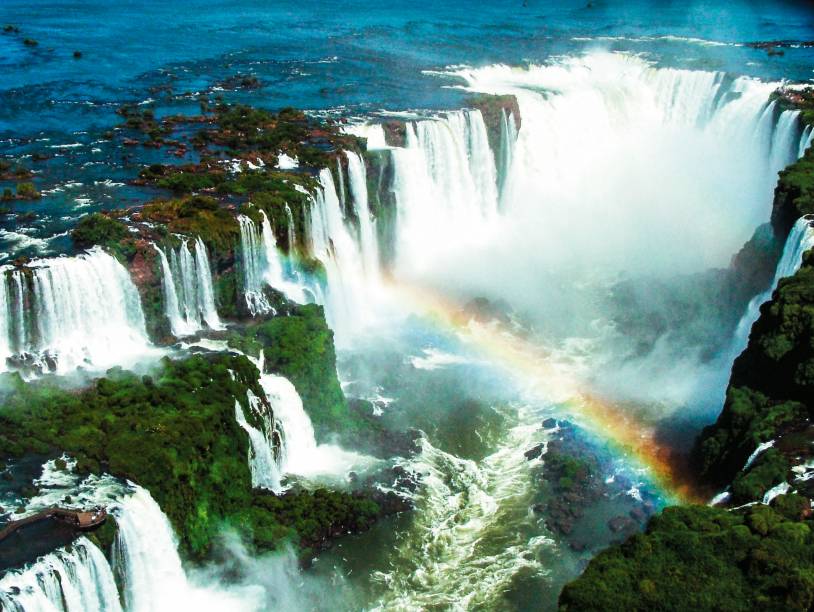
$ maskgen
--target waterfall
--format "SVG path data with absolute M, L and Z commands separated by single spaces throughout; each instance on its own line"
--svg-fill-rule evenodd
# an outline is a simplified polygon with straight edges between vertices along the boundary
M 770 158 L 770 164 L 773 171 L 778 172 L 795 161 L 799 156 L 799 152 L 803 141 L 798 128 L 800 111 L 783 111 L 780 115 L 773 133 Z
M 2 272 L 0 296 L 0 330 L 3 334 L 0 349 L 4 356 L 18 358 L 42 371 L 54 370 L 62 374 L 79 366 L 105 368 L 144 356 L 149 346 L 139 294 L 126 269 L 114 258 L 96 246 L 83 255 L 35 260 L 22 269 Z M 6 369 L 6 362 L 3 358 L 0 369 Z
M 478 244 L 484 234 L 488 233 L 498 210 L 498 174 L 480 110 L 463 110 L 444 114 L 440 117 L 406 124 L 406 147 L 390 149 L 395 172 L 393 185 L 397 210 L 396 261 L 401 268 L 423 269 L 434 266 L 443 254 L 442 245 L 448 245 L 452 241 L 462 248 Z
M 197 237 L 195 243 L 195 258 L 197 269 L 198 291 L 198 302 L 202 316 L 207 325 L 212 329 L 223 329 L 215 306 L 214 295 L 210 265 L 206 248 L 201 238 Z
M 287 232 L 288 243 L 289 253 L 293 253 L 295 249 L 296 245 L 296 238 L 295 225 L 292 212 L 290 207 L 287 202 L 285 205 L 285 211 L 288 225 Z
M 273 310 L 263 291 L 263 280 L 266 263 L 261 238 L 254 222 L 244 215 L 238 215 L 241 238 L 241 257 L 243 269 L 244 295 L 248 309 L 252 316 L 269 313 Z
M 379 276 L 379 259 L 375 223 L 369 209 L 368 200 L 366 170 L 364 161 L 359 154 L 347 151 L 345 153 L 347 158 L 350 190 L 353 206 L 353 211 L 358 221 L 359 227 L 359 242 L 365 273 L 368 279 L 373 279 Z
M 275 457 L 274 440 L 273 434 L 276 429 L 268 409 L 261 399 L 249 391 L 248 398 L 251 411 L 262 422 L 262 430 L 254 427 L 246 420 L 241 402 L 235 401 L 235 415 L 238 423 L 248 434 L 250 443 L 249 460 L 253 487 L 267 489 L 279 494 L 281 490 L 281 476 L 280 461 Z M 278 417 L 275 411 L 274 418 Z
M 243 214 L 238 217 L 241 236 L 241 258 L 243 269 L 244 295 L 249 312 L 254 316 L 275 312 L 263 289 L 267 285 L 285 294 L 287 298 L 299 303 L 306 303 L 308 287 L 301 281 L 299 271 L 293 268 L 287 271 L 283 255 L 277 245 L 276 238 L 267 215 L 261 210 L 261 226 L 259 230 L 253 220 Z M 293 219 L 289 220 L 289 244 L 293 242 Z M 292 213 L 286 204 L 287 215 Z
M 11 304 L 11 299 L 6 274 L 8 267 L 0 267 L 0 371 L 4 370 L 4 365 L 7 357 L 11 355 L 12 348 L 11 344 L 12 340 L 12 318 L 10 310 Z
M 802 157 L 805 153 L 805 152 L 812 143 L 812 139 L 814 138 L 814 127 L 809 125 L 806 126 L 800 139 L 798 154 L 799 157 Z
M 112 510 L 119 528 L 114 547 L 114 570 L 121 578 L 126 612 L 172 612 L 183 609 L 196 610 L 261 610 L 258 594 L 247 588 L 224 589 L 208 579 L 206 587 L 194 585 L 185 572 L 177 548 L 177 540 L 169 520 L 146 489 L 133 485 L 133 493 L 118 502 Z
M 512 165 L 513 153 L 518 134 L 517 127 L 513 114 L 501 108 L 500 131 L 501 138 L 500 143 L 498 174 L 498 192 L 500 196 L 501 210 L 503 209 L 503 205 L 509 197 L 506 193 L 505 195 L 507 180 L 510 174 Z
M 753 298 L 750 302 L 736 329 L 730 353 L 733 359 L 745 349 L 748 343 L 749 334 L 753 325 L 760 316 L 760 309 L 763 304 L 770 300 L 781 279 L 794 275 L 801 265 L 804 253 L 814 247 L 814 219 L 811 215 L 799 218 L 787 238 L 781 258 L 777 266 L 774 278 L 770 287 Z
M 350 471 L 366 467 L 376 462 L 373 458 L 346 450 L 334 444 L 317 444 L 314 429 L 310 418 L 304 409 L 301 399 L 293 384 L 286 378 L 271 374 L 262 374 L 260 381 L 273 412 L 282 440 L 280 453 L 281 457 L 281 471 L 286 474 L 293 474 L 310 478 L 329 477 L 345 478 Z
M 103 553 L 86 538 L 81 537 L 68 548 L 63 548 L 42 557 L 24 569 L 8 572 L 0 581 L 0 608 L 10 611 L 17 610 L 28 612 L 121 612 L 122 608 L 112 571 Z
M 189 335 L 193 333 L 199 329 L 194 322 L 187 319 L 181 312 L 175 282 L 170 265 L 164 252 L 154 243 L 154 247 L 158 253 L 162 269 L 162 290 L 164 298 L 165 309 L 165 313 L 170 323 L 172 334 L 177 337 L 181 337 Z
M 602 269 L 607 271 L 688 273 L 724 266 L 757 226 L 768 218 L 777 171 L 794 158 L 795 143 L 799 143 L 801 126 L 795 111 L 779 112 L 769 96 L 779 85 L 715 72 L 656 68 L 639 57 L 607 53 L 590 53 L 520 70 L 506 66 L 454 70 L 446 74 L 464 80 L 472 92 L 515 96 L 523 122 L 513 139 L 511 116 L 498 116 L 501 143 L 514 140 L 514 147 L 503 147 L 492 155 L 483 136 L 483 119 L 478 111 L 461 111 L 407 124 L 404 147 L 391 147 L 396 214 L 395 269 L 397 276 L 431 280 L 451 269 L 469 271 L 475 291 L 490 283 L 486 273 L 522 268 L 567 274 L 570 279 Z M 561 245 L 563 235 L 572 236 L 564 249 Z M 466 273 L 455 278 L 466 284 Z M 355 128 L 353 133 L 375 132 Z
M 162 249 L 155 245 L 162 266 L 162 290 L 164 298 L 165 313 L 169 321 L 172 332 L 176 337 L 188 336 L 202 329 L 205 323 L 210 329 L 219 330 L 224 328 L 219 318 L 215 305 L 211 271 L 205 246 L 199 236 L 194 242 L 194 256 L 186 240 L 176 250 L 170 249 L 170 261 Z
M 346 222 L 330 171 L 324 168 L 319 174 L 320 186 L 314 195 L 308 215 L 308 228 L 307 237 L 310 254 L 321 262 L 325 269 L 327 284 L 324 299 L 327 317 L 331 326 L 341 339 L 363 326 L 368 312 L 371 297 L 365 276 L 361 245 L 356 239 L 351 224 Z

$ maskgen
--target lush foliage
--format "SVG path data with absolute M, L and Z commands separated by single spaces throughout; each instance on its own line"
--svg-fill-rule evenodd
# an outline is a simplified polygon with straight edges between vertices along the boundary
M 241 343 L 249 342 L 263 347 L 267 367 L 273 372 L 283 375 L 293 383 L 301 397 L 305 408 L 312 420 L 318 437 L 353 428 L 357 426 L 350 412 L 336 375 L 336 358 L 332 332 L 325 321 L 322 308 L 316 305 L 305 305 L 294 309 L 289 316 L 276 317 L 247 329 Z
M 724 409 L 715 424 L 705 429 L 698 442 L 695 455 L 702 477 L 717 484 L 727 483 L 743 468 L 747 458 L 759 444 L 805 427 L 814 407 L 814 268 L 814 253 L 808 253 L 804 264 L 793 277 L 782 280 L 771 301 L 762 307 L 760 317 L 753 327 L 748 347 L 735 363 Z M 759 493 L 784 479 L 789 464 L 777 453 L 765 453 L 752 465 L 749 473 L 740 475 L 735 482 L 735 501 L 751 501 Z
M 794 164 L 781 172 L 775 192 L 775 198 L 772 216 L 772 223 L 778 235 L 785 236 L 798 218 L 803 215 L 814 213 L 814 147 L 809 147 L 803 157 Z
M 119 242 L 128 236 L 127 226 L 121 221 L 100 213 L 94 213 L 81 218 L 71 232 L 71 237 L 76 247 L 87 248 L 96 245 L 109 246 Z
M 4 399 L 0 417 L 0 456 L 7 458 L 33 453 L 56 455 L 65 452 L 75 457 L 82 472 L 105 472 L 131 480 L 147 488 L 171 520 L 180 536 L 182 548 L 195 559 L 203 558 L 222 527 L 229 525 L 249 537 L 259 549 L 273 548 L 288 538 L 313 547 L 326 537 L 367 527 L 380 510 L 377 505 L 360 496 L 322 491 L 289 494 L 281 498 L 252 490 L 247 458 L 248 442 L 245 432 L 235 422 L 235 401 L 245 404 L 247 388 L 263 398 L 256 368 L 243 356 L 221 355 L 208 357 L 194 356 L 182 361 L 164 360 L 155 375 L 142 377 L 115 369 L 88 389 L 80 391 L 65 390 L 44 382 L 27 383 L 11 378 L 12 389 Z
M 814 537 L 811 520 L 800 520 L 810 514 L 807 499 L 791 495 L 778 498 L 772 507 L 758 505 L 739 513 L 705 506 L 671 507 L 651 521 L 645 534 L 634 536 L 623 544 L 601 553 L 589 565 L 582 577 L 565 587 L 560 598 L 560 610 L 699 610 L 808 610 L 814 603 Z

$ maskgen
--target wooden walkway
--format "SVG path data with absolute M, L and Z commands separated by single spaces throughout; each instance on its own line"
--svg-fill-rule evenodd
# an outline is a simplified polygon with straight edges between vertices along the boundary
M 99 508 L 89 511 L 80 511 L 64 509 L 57 507 L 50 507 L 38 513 L 19 520 L 10 522 L 0 532 L 0 543 L 21 528 L 43 520 L 52 519 L 56 519 L 67 523 L 80 530 L 90 530 L 104 523 L 107 518 L 107 511 L 103 508 Z

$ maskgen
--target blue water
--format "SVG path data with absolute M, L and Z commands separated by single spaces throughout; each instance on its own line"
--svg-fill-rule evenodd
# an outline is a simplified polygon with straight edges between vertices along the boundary
M 194 100 L 177 94 L 209 91 L 218 81 L 237 73 L 257 75 L 264 86 L 251 92 L 223 92 L 225 98 L 273 108 L 287 106 L 358 114 L 380 109 L 449 108 L 460 104 L 462 94 L 424 71 L 460 64 L 543 62 L 560 55 L 598 48 L 640 53 L 663 65 L 720 70 L 768 79 L 809 80 L 813 75 L 814 49 L 788 49 L 778 58 L 738 43 L 769 40 L 814 40 L 814 10 L 810 2 L 730 0 L 707 1 L 579 0 L 556 2 L 535 0 L 384 3 L 361 0 L 279 2 L 266 0 L 142 0 L 1 0 L 0 23 L 18 26 L 21 34 L 0 34 L 0 158 L 19 159 L 40 173 L 35 181 L 41 189 L 60 188 L 35 205 L 16 205 L 15 213 L 35 210 L 38 219 L 18 224 L 16 214 L 0 215 L 0 227 L 40 240 L 66 230 L 79 215 L 101 208 L 130 205 L 144 199 L 144 191 L 122 186 L 93 185 L 107 179 L 124 183 L 154 154 L 140 149 L 122 152 L 99 140 L 100 134 L 121 120 L 114 112 L 124 102 L 149 102 L 160 113 L 197 110 Z M 45 243 L 0 234 L 0 262 L 16 254 L 50 253 L 67 247 L 60 237 Z M 46 162 L 30 162 L 24 155 L 43 150 L 52 158 Z M 25 37 L 39 41 L 36 47 L 23 45 Z M 70 179 L 83 185 L 63 188 Z M 173 96 L 157 88 L 172 86 Z M 73 51 L 82 51 L 82 59 L 73 59 Z M 83 146 L 52 148 L 73 142 Z

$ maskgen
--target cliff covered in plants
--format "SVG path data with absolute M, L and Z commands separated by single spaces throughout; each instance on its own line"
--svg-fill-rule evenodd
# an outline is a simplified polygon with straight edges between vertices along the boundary
M 692 457 L 700 488 L 709 493 L 722 491 L 729 509 L 723 507 L 689 506 L 669 508 L 649 521 L 646 531 L 602 553 L 590 562 L 584 574 L 564 589 L 559 600 L 561 610 L 625 609 L 706 610 L 810 610 L 814 603 L 814 547 L 811 476 L 814 434 L 810 424 L 814 411 L 814 251 L 808 251 L 795 275 L 781 279 L 769 302 L 762 305 L 759 318 L 752 327 L 747 348 L 734 363 L 723 409 L 716 422 L 705 428 L 697 440 Z M 814 211 L 814 154 L 810 147 L 803 158 L 781 173 L 775 195 L 771 226 L 777 240 L 784 240 L 797 219 Z

